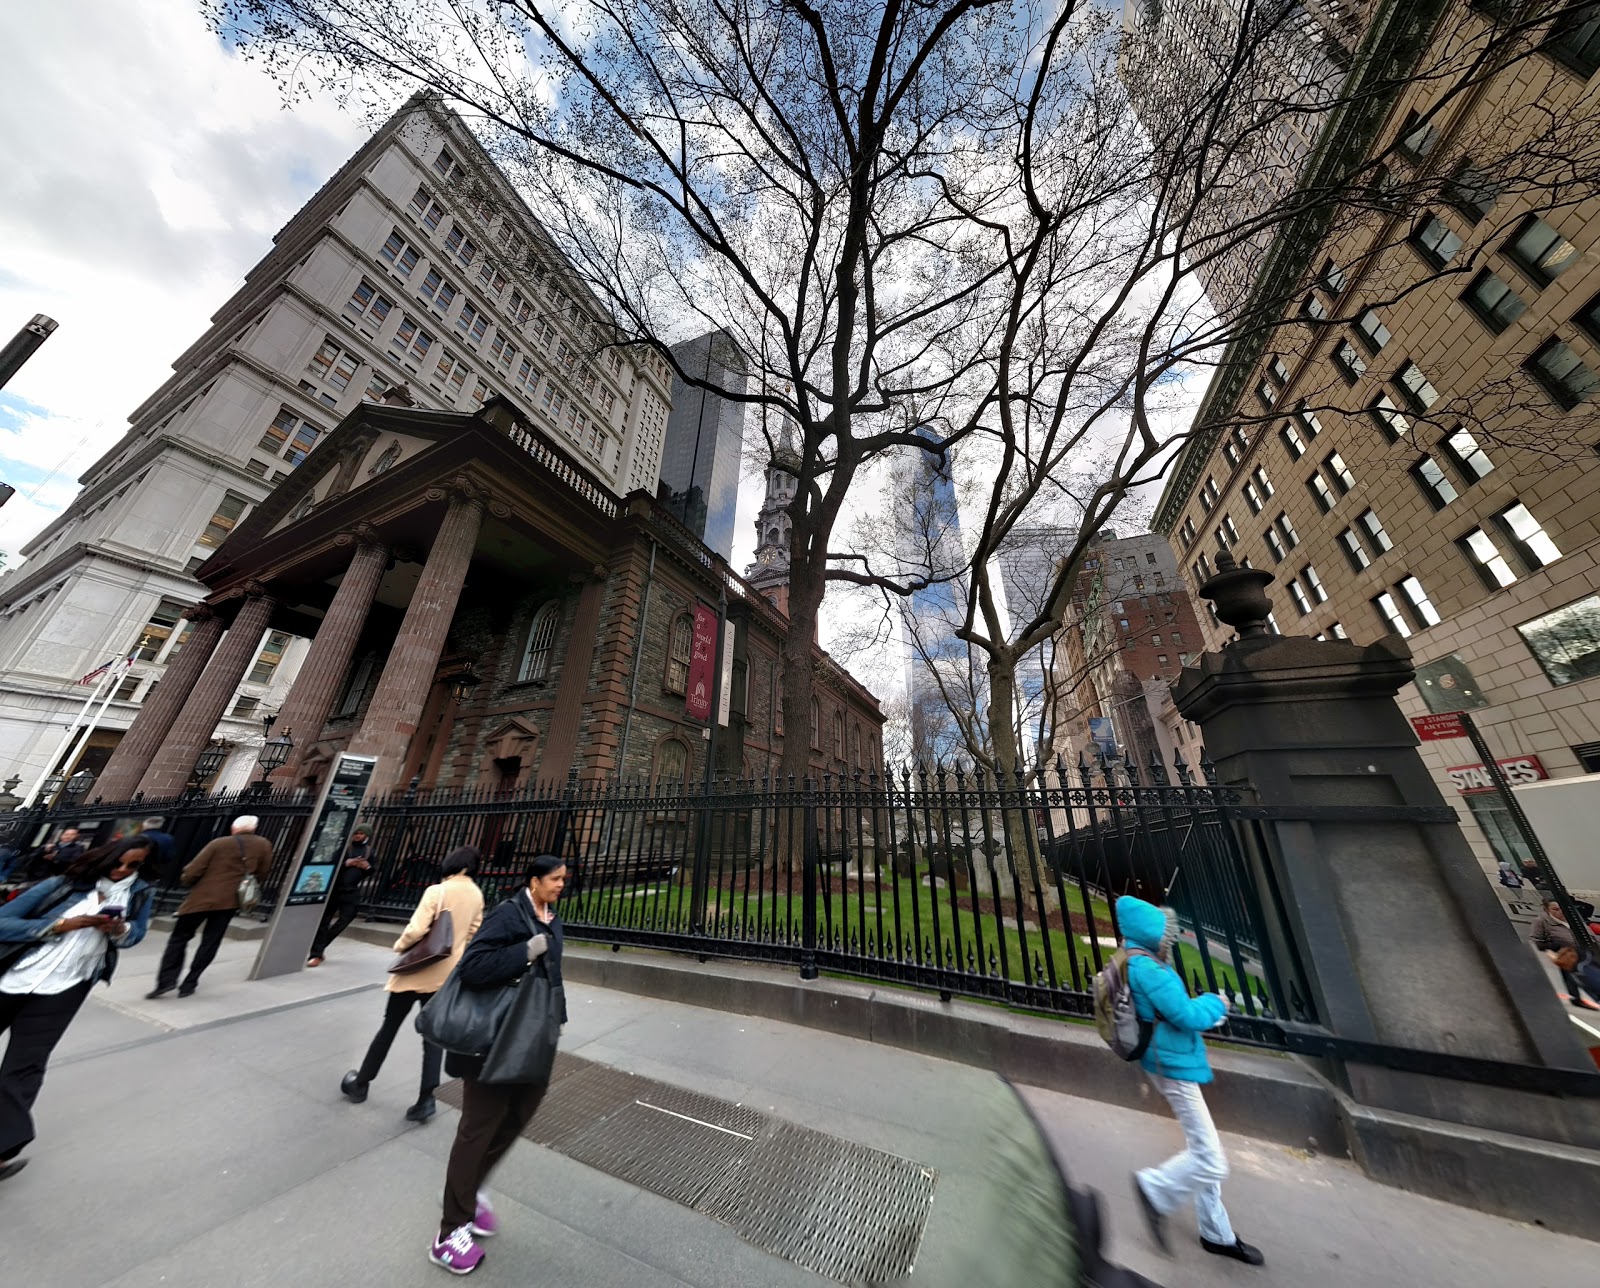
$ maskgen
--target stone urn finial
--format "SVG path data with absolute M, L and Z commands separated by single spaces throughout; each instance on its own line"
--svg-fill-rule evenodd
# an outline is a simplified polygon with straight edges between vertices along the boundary
M 1235 629 L 1240 640 L 1265 637 L 1269 634 L 1267 619 L 1273 608 L 1265 588 L 1275 580 L 1271 573 L 1264 570 L 1239 567 L 1227 549 L 1221 549 L 1216 560 L 1216 573 L 1199 588 L 1199 593 L 1214 604 L 1217 617 L 1225 624 Z

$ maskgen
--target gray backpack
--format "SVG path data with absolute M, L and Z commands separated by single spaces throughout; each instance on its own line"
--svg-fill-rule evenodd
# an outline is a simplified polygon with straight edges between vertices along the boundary
M 1139 1060 L 1147 1049 L 1153 1034 L 1154 1023 L 1139 1019 L 1128 979 L 1128 963 L 1131 956 L 1152 956 L 1142 948 L 1123 948 L 1113 954 L 1094 979 L 1095 1020 L 1100 1036 L 1117 1056 L 1125 1061 Z

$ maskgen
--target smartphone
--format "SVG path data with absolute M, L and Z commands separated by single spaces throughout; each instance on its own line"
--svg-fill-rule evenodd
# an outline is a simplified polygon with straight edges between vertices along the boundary
M 101 906 L 96 915 L 103 917 L 120 920 L 126 910 L 124 906 L 115 904 L 107 904 Z

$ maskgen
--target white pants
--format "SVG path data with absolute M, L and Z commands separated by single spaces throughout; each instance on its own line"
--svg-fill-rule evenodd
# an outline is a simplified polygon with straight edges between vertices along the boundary
M 1221 1198 L 1221 1184 L 1228 1174 L 1228 1164 L 1199 1084 L 1149 1074 L 1153 1084 L 1170 1105 L 1184 1133 L 1187 1148 L 1157 1168 L 1145 1169 L 1137 1173 L 1138 1180 L 1150 1202 L 1163 1215 L 1169 1214 L 1193 1197 L 1200 1235 L 1208 1241 L 1231 1246 L 1236 1238 Z

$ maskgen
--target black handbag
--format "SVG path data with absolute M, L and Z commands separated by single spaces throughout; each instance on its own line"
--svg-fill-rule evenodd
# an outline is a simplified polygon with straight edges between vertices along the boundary
M 490 1050 L 517 995 L 517 984 L 481 990 L 468 987 L 462 982 L 459 969 L 452 972 L 440 988 L 418 1013 L 414 1025 L 424 1039 L 449 1052 L 470 1056 L 483 1056 Z
M 548 1085 L 558 1044 L 563 1006 L 562 988 L 551 983 L 542 958 L 513 989 L 513 999 L 478 1076 L 480 1083 L 492 1084 Z
M 448 908 L 439 910 L 424 938 L 403 952 L 388 968 L 389 974 L 407 974 L 449 957 L 453 949 L 453 916 Z

